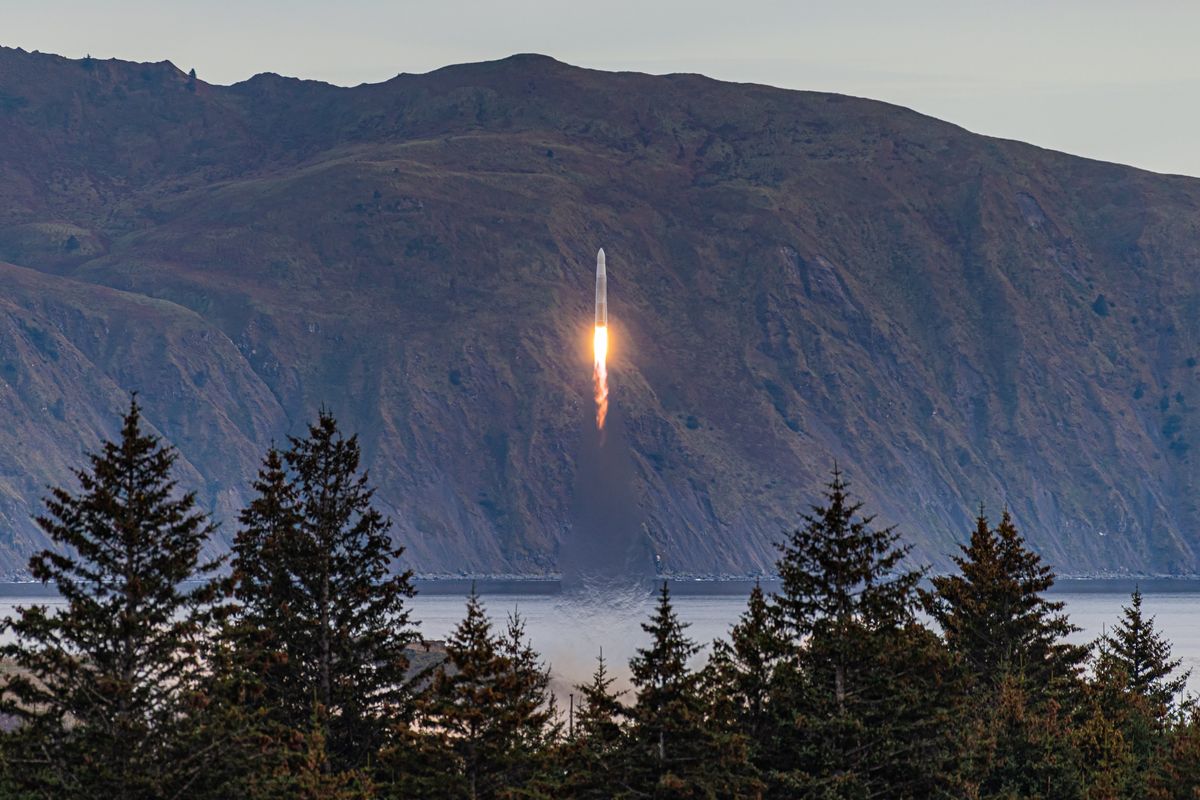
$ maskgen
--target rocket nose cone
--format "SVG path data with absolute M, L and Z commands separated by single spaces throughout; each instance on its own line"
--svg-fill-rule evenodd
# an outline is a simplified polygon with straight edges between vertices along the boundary
M 605 270 L 605 253 L 602 247 L 601 249 L 598 250 L 597 259 L 597 270 Z

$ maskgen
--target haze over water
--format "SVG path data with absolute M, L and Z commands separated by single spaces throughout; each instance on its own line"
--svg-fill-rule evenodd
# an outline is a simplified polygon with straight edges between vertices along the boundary
M 516 609 L 526 621 L 527 632 L 537 650 L 552 667 L 556 691 L 563 699 L 572 686 L 589 678 L 601 647 L 620 688 L 628 688 L 628 660 L 648 639 L 639 625 L 647 620 L 655 599 L 648 594 L 639 606 L 626 601 L 611 607 L 576 603 L 564 596 L 503 594 L 483 595 L 488 611 L 499 627 L 504 625 L 507 614 Z M 1172 643 L 1174 656 L 1183 659 L 1182 669 L 1192 669 L 1189 692 L 1200 693 L 1200 628 L 1195 623 L 1200 610 L 1200 582 L 1181 580 L 1142 580 L 1145 613 L 1154 616 L 1158 628 Z M 1052 594 L 1052 599 L 1064 601 L 1072 622 L 1083 630 L 1071 637 L 1073 642 L 1090 642 L 1117 622 L 1135 584 L 1131 581 L 1068 581 Z M 692 625 L 686 632 L 705 647 L 694 661 L 696 666 L 704 662 L 713 639 L 725 636 L 745 608 L 745 595 L 709 595 L 676 593 L 672 600 L 681 618 Z M 420 620 L 424 637 L 444 640 L 464 614 L 465 603 L 462 596 L 425 594 L 414 599 L 415 617 Z
M 526 631 L 533 644 L 552 669 L 555 691 L 564 702 L 575 684 L 588 680 L 601 648 L 620 689 L 628 688 L 628 661 L 648 639 L 639 625 L 648 619 L 654 603 L 654 596 L 617 596 L 614 602 L 582 602 L 565 595 L 511 593 L 511 588 L 497 593 L 481 592 L 489 614 L 501 633 L 509 613 L 517 609 L 526 622 Z M 1192 669 L 1188 690 L 1200 695 L 1200 627 L 1195 623 L 1200 610 L 1200 580 L 1141 580 L 1145 612 L 1155 617 L 1156 626 L 1172 643 L 1174 657 L 1183 659 L 1182 669 Z M 1062 581 L 1050 597 L 1064 602 L 1072 622 L 1083 630 L 1070 638 L 1077 643 L 1091 642 L 1120 618 L 1122 605 L 1127 604 L 1135 581 Z M 694 667 L 704 663 L 714 638 L 724 637 L 745 608 L 745 594 L 699 594 L 701 586 L 674 593 L 673 602 L 682 620 L 691 623 L 688 634 L 705 647 L 694 660 Z M 465 612 L 465 593 L 442 594 L 427 586 L 411 601 L 424 638 L 438 640 L 448 637 Z M 0 586 L 0 618 L 10 615 L 18 605 L 61 602 L 56 598 L 36 595 L 36 586 Z

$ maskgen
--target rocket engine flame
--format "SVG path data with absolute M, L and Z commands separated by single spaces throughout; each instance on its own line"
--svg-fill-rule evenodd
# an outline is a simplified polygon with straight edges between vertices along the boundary
M 595 308 L 594 352 L 594 392 L 597 409 L 596 414 L 597 429 L 603 431 L 608 409 L 608 392 L 606 362 L 608 346 L 608 329 L 606 265 L 604 249 L 600 248 L 597 253 Z
M 606 364 L 608 345 L 608 333 L 607 326 L 597 325 L 594 331 L 594 393 L 596 405 L 596 422 L 598 430 L 603 430 L 608 409 L 608 393 Z

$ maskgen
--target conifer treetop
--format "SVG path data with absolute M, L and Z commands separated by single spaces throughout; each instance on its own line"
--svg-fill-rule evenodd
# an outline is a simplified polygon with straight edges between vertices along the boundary
M 861 514 L 862 503 L 852 500 L 840 470 L 835 466 L 824 493 L 824 501 L 802 515 L 803 525 L 791 532 L 779 548 L 778 570 L 782 585 L 771 606 L 780 626 L 795 642 L 812 633 L 819 626 L 861 624 L 870 629 L 900 625 L 912 619 L 916 603 L 915 589 L 924 571 L 903 566 L 911 548 L 901 543 L 895 528 L 875 528 L 873 516 Z
M 1076 675 L 1087 650 L 1067 643 L 1064 638 L 1078 631 L 1063 612 L 1064 604 L 1043 596 L 1054 584 L 1054 572 L 1025 542 L 1006 508 L 998 525 L 992 527 L 981 508 L 968 544 L 960 545 L 960 554 L 953 558 L 959 573 L 932 578 L 933 591 L 923 595 L 928 612 L 940 626 L 948 644 L 980 675 L 997 677 L 1019 671 L 1038 678 L 1039 684 Z
M 196 760 L 168 755 L 204 674 L 203 656 L 216 622 L 227 610 L 219 603 L 227 588 L 213 576 L 221 561 L 200 558 L 215 526 L 196 506 L 194 493 L 180 491 L 172 473 L 176 453 L 144 428 L 137 397 L 132 397 L 117 440 L 104 442 L 88 459 L 89 468 L 75 471 L 79 489 L 52 488 L 38 524 L 57 547 L 34 555 L 29 572 L 44 583 L 54 583 L 63 600 L 61 607 L 29 606 L 4 621 L 14 639 L 0 650 L 18 669 L 6 678 L 0 710 L 21 720 L 25 730 L 38 738 L 33 764 L 50 764 L 49 769 L 26 777 L 44 782 L 38 792 L 53 797 L 86 787 L 97 796 L 135 796 L 152 785 L 158 791 L 189 785 L 199 770 Z
M 1109 633 L 1102 635 L 1099 645 L 1098 668 L 1111 671 L 1118 670 L 1124 675 L 1128 691 L 1168 708 L 1173 708 L 1176 699 L 1183 691 L 1191 674 L 1189 669 L 1179 673 L 1182 659 L 1171 659 L 1171 643 L 1156 629 L 1154 617 L 1145 615 L 1142 608 L 1143 596 L 1138 586 L 1134 588 L 1129 605 L 1123 606 L 1121 618 Z

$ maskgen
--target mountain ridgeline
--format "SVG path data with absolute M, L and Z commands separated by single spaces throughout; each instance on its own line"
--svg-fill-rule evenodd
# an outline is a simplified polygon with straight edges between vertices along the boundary
M 223 522 L 227 542 L 262 453 L 326 407 L 359 436 L 380 504 L 417 572 L 553 573 L 569 526 L 582 437 L 592 418 L 589 355 L 594 251 L 608 251 L 613 399 L 626 426 L 647 547 L 671 572 L 743 574 L 771 568 L 779 541 L 839 463 L 883 524 L 899 524 L 917 560 L 941 566 L 970 531 L 977 503 L 1007 508 L 1030 542 L 1061 573 L 1200 573 L 1196 493 L 1200 445 L 1200 180 L 1154 174 L 985 137 L 893 105 L 842 96 L 719 82 L 698 76 L 592 72 L 531 54 L 346 89 L 266 74 L 229 87 L 209 85 L 167 63 L 140 64 L 0 50 L 0 415 L 0 572 L 15 575 L 45 542 L 32 521 L 47 485 L 61 485 L 138 391 L 147 423 L 178 448 L 180 477 Z

